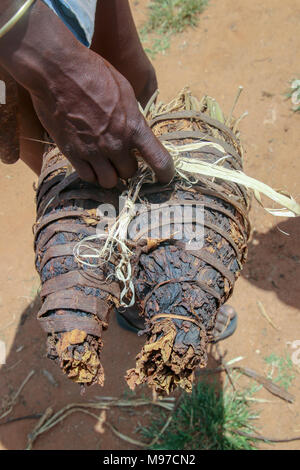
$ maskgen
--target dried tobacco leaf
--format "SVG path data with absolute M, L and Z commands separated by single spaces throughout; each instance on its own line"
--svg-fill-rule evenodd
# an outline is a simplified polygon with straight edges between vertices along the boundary
M 247 190 L 235 183 L 205 176 L 177 172 L 176 176 L 168 186 L 162 186 L 146 178 L 137 181 L 135 195 L 143 205 L 132 218 L 126 212 L 116 226 L 122 237 L 113 245 L 116 250 L 108 260 L 91 269 L 74 257 L 74 247 L 95 234 L 95 226 L 99 219 L 95 208 L 102 203 L 109 203 L 117 207 L 120 192 L 102 189 L 81 181 L 76 173 L 68 171 L 69 163 L 56 148 L 46 153 L 37 191 L 38 214 L 35 229 L 36 265 L 41 277 L 43 304 L 38 316 L 41 325 L 48 334 L 48 356 L 57 361 L 64 372 L 69 378 L 81 384 L 103 384 L 104 374 L 100 361 L 102 331 L 106 328 L 109 313 L 126 295 L 127 287 L 116 282 L 131 273 L 129 304 L 134 294 L 141 314 L 145 318 L 147 341 L 137 359 L 136 368 L 128 371 L 126 378 L 130 388 L 146 382 L 158 394 L 169 393 L 178 386 L 191 392 L 196 366 L 205 367 L 207 360 L 207 345 L 212 336 L 218 309 L 230 296 L 247 254 L 247 242 L 250 231 L 248 219 L 249 195 Z M 208 106 L 209 100 L 198 101 L 185 91 L 168 105 L 151 106 L 148 118 L 150 126 L 160 139 L 175 146 L 198 141 L 207 145 L 186 152 L 185 157 L 222 165 L 230 169 L 242 170 L 242 151 L 233 120 L 230 127 L 210 116 L 208 111 L 216 108 Z M 164 207 L 171 207 L 174 212 L 168 223 L 159 214 Z M 191 244 L 194 234 L 202 230 L 203 235 L 202 246 Z M 129 230 L 129 240 L 124 239 L 124 227 L 128 223 L 131 229 L 138 221 L 139 230 Z M 94 237 L 92 249 L 103 247 L 104 239 Z M 131 257 L 120 265 L 120 255 L 125 253 Z M 150 227 L 144 223 L 150 213 L 154 220 Z M 144 165 L 141 161 L 138 176 L 143 178 Z M 182 218 L 182 211 L 188 207 L 188 220 Z M 204 219 L 195 217 L 199 208 L 203 211 Z
M 126 380 L 131 389 L 145 382 L 158 394 L 167 394 L 179 386 L 188 392 L 192 391 L 195 367 L 205 367 L 207 363 L 207 343 L 211 339 L 218 309 L 230 296 L 247 254 L 247 241 L 251 229 L 248 221 L 249 193 L 245 188 L 224 180 L 194 174 L 177 176 L 168 187 L 148 184 L 141 188 L 140 197 L 150 218 L 153 213 L 153 205 L 175 207 L 202 207 L 204 212 L 204 226 L 203 243 L 192 249 L 189 234 L 184 230 L 180 230 L 180 224 L 188 223 L 191 233 L 201 229 L 201 223 L 192 212 L 188 220 L 180 217 L 180 211 L 176 212 L 172 220 L 169 238 L 165 237 L 163 215 L 155 225 L 155 234 L 152 227 L 139 231 L 134 238 L 135 243 L 146 239 L 146 244 L 135 261 L 134 281 L 137 300 L 141 315 L 145 318 L 147 342 L 137 357 L 136 367 L 127 372 Z M 211 163 L 220 162 L 225 168 L 242 170 L 242 149 L 237 135 L 233 131 L 234 121 L 230 128 L 209 115 L 210 108 L 205 100 L 201 104 L 186 91 L 168 105 L 152 106 L 148 117 L 153 131 L 162 141 L 171 143 L 175 146 L 193 142 L 204 142 L 200 149 L 185 153 L 185 159 L 192 158 Z M 181 237 L 176 236 L 179 230 Z
M 111 277 L 109 281 L 105 280 L 109 274 L 113 274 L 113 265 L 108 263 L 104 266 L 91 269 L 78 263 L 73 254 L 74 246 L 85 237 L 95 234 L 98 218 L 96 210 L 100 203 L 118 203 L 118 196 L 116 192 L 103 190 L 93 185 L 83 182 L 74 171 L 69 171 L 70 164 L 56 147 L 45 153 L 36 197 L 37 201 L 37 221 L 34 228 L 35 236 L 36 266 L 42 281 L 41 296 L 43 303 L 38 315 L 41 326 L 48 333 L 48 357 L 56 361 L 67 376 L 76 383 L 87 385 L 95 384 L 104 385 L 104 373 L 100 359 L 103 344 L 101 339 L 103 330 L 107 328 L 109 314 L 114 304 L 118 304 L 120 292 L 118 284 Z

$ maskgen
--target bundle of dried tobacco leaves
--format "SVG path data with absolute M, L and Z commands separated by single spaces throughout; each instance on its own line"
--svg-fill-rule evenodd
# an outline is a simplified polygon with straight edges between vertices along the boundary
M 104 380 L 104 372 L 99 358 L 102 347 L 101 333 L 107 326 L 109 312 L 114 304 L 118 304 L 120 293 L 118 284 L 112 280 L 107 281 L 107 275 L 113 272 L 113 264 L 91 269 L 78 263 L 74 257 L 73 250 L 76 243 L 86 237 L 96 233 L 96 226 L 99 221 L 96 211 L 98 205 L 107 201 L 118 204 L 118 197 L 116 192 L 103 190 L 98 187 L 81 181 L 59 149 L 55 148 L 45 154 L 37 191 L 37 221 L 34 228 L 35 236 L 36 266 L 42 281 L 41 297 L 43 303 L 38 315 L 41 326 L 48 334 L 48 357 L 57 361 L 65 374 L 75 382 L 88 385 L 96 383 L 102 385 Z
M 205 367 L 207 362 L 207 345 L 212 335 L 218 309 L 231 295 L 235 282 L 246 259 L 250 225 L 248 220 L 250 188 L 260 203 L 260 193 L 266 194 L 286 208 L 266 210 L 276 215 L 300 215 L 300 207 L 294 200 L 245 175 L 242 171 L 243 154 L 237 129 L 238 122 L 230 116 L 226 121 L 219 106 L 212 98 L 205 97 L 199 102 L 186 88 L 169 104 L 150 102 L 144 112 L 154 132 L 170 152 L 174 160 L 176 175 L 168 186 L 156 184 L 153 172 L 140 160 L 138 173 L 125 185 L 119 185 L 118 190 L 105 190 L 82 181 L 57 148 L 46 153 L 37 191 L 37 222 L 35 228 L 36 265 L 41 277 L 43 304 L 38 316 L 42 326 L 48 334 L 48 356 L 57 361 L 69 378 L 81 384 L 103 384 L 104 374 L 100 360 L 102 330 L 107 327 L 108 314 L 113 307 L 137 305 L 145 322 L 146 343 L 137 358 L 136 367 L 127 372 L 126 381 L 132 389 L 139 384 L 146 383 L 158 394 L 169 393 L 178 386 L 191 392 L 196 367 Z M 95 209 L 102 204 L 111 204 L 118 214 L 100 235 L 94 228 L 100 220 Z M 118 199 L 121 194 L 125 203 L 118 213 Z
M 169 393 L 178 385 L 187 391 L 191 391 L 196 366 L 205 367 L 207 363 L 207 345 L 214 327 L 217 310 L 230 296 L 247 254 L 247 241 L 251 230 L 248 219 L 249 205 L 249 193 L 243 186 L 223 180 L 185 172 L 184 176 L 179 173 L 168 187 L 145 185 L 141 188 L 140 197 L 145 205 L 151 210 L 150 204 L 166 204 L 172 207 L 181 207 L 182 211 L 175 211 L 172 224 L 173 236 L 164 239 L 163 216 L 156 225 L 157 233 L 153 235 L 153 223 L 151 235 L 142 230 L 136 234 L 135 241 L 145 238 L 149 242 L 135 263 L 135 292 L 142 314 L 146 320 L 147 342 L 137 357 L 136 368 L 128 371 L 126 379 L 132 390 L 137 384 L 146 383 L 159 394 Z M 154 132 L 162 141 L 170 143 L 176 148 L 181 145 L 202 143 L 201 147 L 185 151 L 184 158 L 219 164 L 227 169 L 242 170 L 242 150 L 238 137 L 231 127 L 225 125 L 219 108 L 215 108 L 215 115 L 218 111 L 219 120 L 211 117 L 211 105 L 218 105 L 207 97 L 200 103 L 185 90 L 175 101 L 164 107 L 153 107 L 150 124 Z M 190 230 L 181 230 L 182 238 L 178 240 L 176 235 L 185 207 L 197 209 L 203 207 L 204 219 L 197 220 L 197 212 L 187 212 L 188 216 L 182 219 L 184 224 L 190 224 Z M 203 244 L 191 245 L 190 232 L 200 233 L 204 222 Z

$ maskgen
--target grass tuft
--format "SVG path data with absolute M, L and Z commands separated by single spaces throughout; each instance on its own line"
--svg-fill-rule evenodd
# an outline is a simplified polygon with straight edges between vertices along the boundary
M 293 381 L 295 378 L 295 374 L 293 373 L 294 367 L 293 363 L 291 359 L 287 353 L 283 358 L 279 356 L 272 352 L 270 355 L 264 358 L 265 362 L 270 366 L 270 370 L 268 372 L 268 378 L 269 378 L 282 387 L 286 390 L 291 386 Z
M 170 38 L 172 34 L 180 33 L 189 27 L 193 27 L 197 26 L 199 19 L 199 14 L 202 13 L 209 0 L 151 0 L 149 7 L 149 14 L 146 22 L 140 31 L 140 35 L 146 51 L 152 58 L 158 53 L 163 53 L 170 47 Z
M 207 4 L 207 0 L 152 0 L 149 7 L 149 18 L 144 27 L 147 32 L 158 31 L 162 33 L 179 33 L 183 31 L 188 27 L 195 27 L 198 23 L 199 15 Z
M 254 431 L 251 420 L 256 418 L 250 408 L 244 394 L 238 393 L 216 391 L 215 386 L 200 381 L 195 387 L 191 395 L 184 394 L 180 404 L 175 411 L 168 427 L 161 435 L 157 443 L 150 448 L 154 450 L 227 450 L 255 450 L 253 439 L 237 434 L 238 430 L 248 434 Z M 157 436 L 167 420 L 167 414 L 160 412 L 154 414 L 153 422 L 148 427 L 140 429 L 143 436 L 151 441 Z

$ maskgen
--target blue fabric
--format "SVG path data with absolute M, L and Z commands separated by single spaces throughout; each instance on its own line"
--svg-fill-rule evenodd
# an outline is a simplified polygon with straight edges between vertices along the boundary
M 96 8 L 97 0 L 43 0 L 43 2 L 55 12 L 72 32 L 83 44 L 89 47 L 91 44 L 94 31 L 95 14 Z

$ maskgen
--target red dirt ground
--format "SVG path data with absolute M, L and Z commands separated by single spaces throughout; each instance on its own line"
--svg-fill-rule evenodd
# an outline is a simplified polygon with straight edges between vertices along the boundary
M 240 126 L 246 154 L 245 170 L 249 174 L 277 188 L 287 189 L 296 199 L 300 200 L 299 181 L 300 116 L 291 112 L 289 103 L 283 98 L 290 80 L 300 75 L 299 64 L 300 36 L 299 32 L 300 10 L 299 0 L 222 0 L 212 0 L 200 19 L 199 26 L 173 38 L 170 50 L 155 59 L 154 64 L 157 71 L 162 100 L 169 100 L 184 86 L 189 84 L 195 95 L 209 94 L 217 99 L 225 111 L 229 111 L 238 86 L 243 85 L 244 89 L 235 114 L 250 113 Z M 35 299 L 39 281 L 34 269 L 31 228 L 35 217 L 33 184 L 37 177 L 20 161 L 12 167 L 0 165 L 1 196 L 0 219 L 0 340 L 6 342 L 8 353 L 7 364 L 0 368 L 0 401 L 15 391 L 31 370 L 35 370 L 35 374 L 21 394 L 18 402 L 9 418 L 43 412 L 50 405 L 56 410 L 69 403 L 92 399 L 98 396 L 120 396 L 127 390 L 123 376 L 127 369 L 133 366 L 135 356 L 144 340 L 120 329 L 113 317 L 105 339 L 103 362 L 106 372 L 106 383 L 103 389 L 94 387 L 81 397 L 77 386 L 67 381 L 53 363 L 45 358 L 45 337 L 35 319 L 39 301 Z M 261 373 L 266 371 L 264 357 L 274 353 L 280 356 L 293 353 L 290 342 L 300 339 L 299 319 L 300 297 L 299 281 L 300 263 L 300 219 L 273 218 L 254 202 L 251 217 L 254 232 L 249 249 L 249 259 L 242 276 L 238 282 L 231 302 L 239 312 L 239 325 L 236 334 L 220 346 L 222 350 L 227 349 L 227 359 L 244 356 L 240 364 L 250 367 Z M 130 449 L 134 446 L 117 439 L 108 428 L 103 436 L 94 431 L 95 420 L 91 417 L 77 413 L 39 438 L 34 449 Z M 295 404 L 291 405 L 263 391 L 258 395 L 273 402 L 255 405 L 262 415 L 257 424 L 263 434 L 280 438 L 300 434 L 300 377 L 298 373 L 290 390 L 297 397 Z M 36 420 L 26 420 L 0 426 L 0 449 L 21 449 L 25 447 L 27 435 L 36 424 Z M 149 417 L 146 410 L 136 416 L 110 411 L 107 418 L 122 431 L 137 438 L 133 432 L 136 425 Z M 145 17 L 146 0 L 131 1 L 136 21 L 140 25 Z M 298 441 L 285 444 L 261 445 L 261 448 L 282 449 L 299 449 L 300 445 Z M 257 301 L 261 302 L 279 329 L 274 329 L 259 312 Z M 50 372 L 56 380 L 56 386 L 49 382 L 42 370 Z

